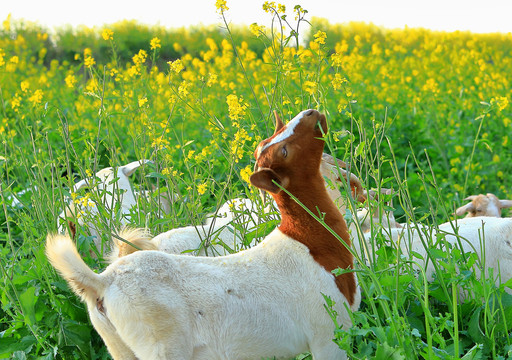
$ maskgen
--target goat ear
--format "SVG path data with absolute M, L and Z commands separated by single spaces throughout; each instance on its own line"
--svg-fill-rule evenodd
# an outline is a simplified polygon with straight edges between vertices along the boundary
M 258 188 L 269 192 L 274 194 L 278 194 L 281 190 L 276 184 L 276 183 L 283 187 L 284 187 L 289 183 L 287 178 L 282 179 L 278 174 L 271 169 L 267 168 L 263 168 L 252 174 L 250 178 L 251 184 Z
M 499 200 L 500 208 L 508 208 L 512 207 L 512 200 Z
M 472 195 L 467 197 L 463 200 L 466 201 L 472 201 L 477 198 L 477 195 Z
M 75 193 L 82 188 L 88 186 L 88 181 L 84 179 L 76 183 L 73 187 L 73 192 L 75 192 Z
M 474 210 L 474 206 L 473 203 L 469 203 L 463 206 L 458 208 L 455 213 L 456 213 L 457 216 L 460 216 L 467 212 Z
M 358 177 L 351 173 L 350 176 L 350 187 L 352 191 L 352 196 L 359 202 L 365 202 L 367 199 L 365 195 L 363 190 L 362 185 Z
M 123 166 L 120 168 L 125 175 L 127 176 L 131 176 L 138 168 L 144 164 L 149 163 L 154 163 L 150 160 L 144 159 L 140 159 L 142 160 L 135 161 Z
M 347 164 L 343 161 L 334 157 L 333 156 L 326 153 L 323 153 L 322 156 L 322 160 L 331 165 L 336 166 L 337 163 L 339 167 L 345 169 L 347 169 Z
M 274 134 L 275 134 L 281 130 L 284 126 L 284 124 L 278 114 L 276 110 L 274 110 L 275 124 L 275 129 Z

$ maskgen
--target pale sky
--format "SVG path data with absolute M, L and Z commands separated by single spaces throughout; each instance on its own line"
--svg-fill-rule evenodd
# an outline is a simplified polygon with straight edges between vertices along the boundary
M 284 0 L 275 2 L 287 5 L 287 13 L 292 14 L 293 5 L 299 4 L 309 11 L 309 20 L 312 16 L 326 18 L 332 23 L 340 23 L 352 21 L 370 22 L 387 28 L 420 27 L 444 31 L 467 30 L 475 32 L 512 32 L 512 0 L 346 0 Z M 37 22 L 50 28 L 67 24 L 75 25 L 99 26 L 126 19 L 133 19 L 149 25 L 158 24 L 168 27 L 177 27 L 201 24 L 218 24 L 220 19 L 215 10 L 215 0 L 100 0 L 77 1 L 73 0 L 0 0 L 0 20 L 2 21 L 11 13 L 14 19 L 24 19 Z M 255 22 L 268 26 L 271 17 L 262 10 L 263 0 L 227 0 L 228 7 L 227 18 L 234 24 L 250 24 Z

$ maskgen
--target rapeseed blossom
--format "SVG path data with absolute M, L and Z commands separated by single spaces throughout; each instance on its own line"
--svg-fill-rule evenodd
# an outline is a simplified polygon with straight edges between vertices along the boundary
M 265 2 L 262 7 L 264 11 L 268 13 L 275 9 L 276 7 L 276 5 L 274 1 L 265 1 Z
M 318 32 L 314 34 L 314 38 L 315 38 L 314 42 L 324 45 L 327 37 L 326 33 L 324 31 L 320 31 L 320 29 Z
M 231 94 L 226 97 L 226 102 L 228 105 L 228 110 L 230 119 L 236 121 L 240 120 L 245 114 L 245 110 L 247 109 L 248 105 L 248 104 L 244 102 L 242 97 L 238 98 L 236 95 L 232 94 Z
M 179 73 L 184 69 L 184 66 L 181 60 L 179 59 L 178 59 L 173 62 L 172 61 L 168 62 L 169 65 L 172 72 Z
M 150 48 L 151 50 L 155 50 L 159 48 L 161 48 L 161 41 L 158 37 L 154 37 L 150 42 Z
M 139 98 L 138 101 L 138 105 L 139 107 L 143 107 L 148 101 L 149 100 L 145 97 L 141 97 L 143 98 Z
M 197 188 L 197 192 L 201 195 L 203 195 L 206 191 L 208 187 L 208 185 L 205 181 L 204 183 L 198 185 Z
M 66 86 L 69 88 L 74 88 L 77 82 L 77 81 L 76 77 L 72 74 L 68 74 L 65 79 Z
M 226 0 L 216 0 L 216 1 L 215 5 L 218 13 L 221 14 L 229 9 L 227 6 Z
M 95 64 L 96 63 L 94 58 L 92 56 L 88 55 L 87 55 L 84 60 L 84 65 L 88 68 L 92 68 Z
M 29 98 L 28 100 L 34 105 L 36 105 L 40 104 L 43 98 L 43 91 L 40 89 L 38 89 L 33 92 L 33 93 Z
M 113 39 L 113 34 L 114 34 L 112 30 L 108 29 L 104 29 L 102 33 L 102 38 L 107 41 Z

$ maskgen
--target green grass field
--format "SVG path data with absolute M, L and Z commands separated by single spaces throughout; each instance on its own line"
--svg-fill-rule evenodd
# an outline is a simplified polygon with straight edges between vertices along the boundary
M 25 359 L 109 359 L 106 348 L 88 320 L 86 309 L 47 262 L 43 248 L 47 233 L 57 231 L 57 217 L 70 197 L 79 202 L 87 192 L 70 193 L 73 184 L 106 166 L 119 166 L 144 157 L 155 162 L 133 177 L 134 187 L 178 194 L 169 216 L 159 217 L 154 198 L 133 210 L 132 226 L 147 227 L 154 235 L 179 226 L 199 224 L 223 202 L 234 197 L 258 198 L 258 193 L 248 182 L 256 145 L 272 133 L 274 109 L 287 121 L 303 109 L 314 108 L 326 114 L 330 127 L 325 151 L 349 163 L 366 188 L 393 188 L 394 214 L 400 222 L 419 222 L 433 226 L 454 218 L 453 213 L 467 195 L 491 192 L 502 198 L 511 198 L 512 148 L 512 108 L 510 103 L 512 84 L 512 35 L 432 32 L 424 29 L 388 30 L 365 24 L 338 25 L 310 17 L 302 8 L 286 9 L 266 3 L 269 18 L 274 18 L 274 28 L 228 26 L 171 30 L 126 22 L 99 29 L 62 29 L 51 35 L 40 26 L 7 19 L 0 30 L 0 224 L 1 297 L 0 322 L 0 358 Z M 363 298 L 360 310 L 353 314 L 354 327 L 336 332 L 336 341 L 355 359 L 512 359 L 512 297 L 490 280 L 477 280 L 474 275 L 475 256 L 439 250 L 434 253 L 440 268 L 433 281 L 427 282 L 379 234 L 374 235 L 381 256 L 368 265 L 355 261 Z M 84 254 L 92 245 L 86 228 L 78 229 L 78 245 Z M 99 270 L 106 266 L 102 258 L 86 258 L 89 265 Z M 461 304 L 457 299 L 460 291 L 467 291 L 467 300 Z M 104 239 L 107 243 L 112 229 L 104 225 Z M 116 214 L 102 213 L 115 220 Z M 307 39 L 301 45 L 298 34 Z M 21 203 L 14 206 L 14 195 Z

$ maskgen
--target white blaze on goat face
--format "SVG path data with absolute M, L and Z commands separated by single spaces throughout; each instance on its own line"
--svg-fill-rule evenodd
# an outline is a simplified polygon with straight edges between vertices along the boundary
M 277 134 L 270 142 L 264 145 L 259 147 L 257 151 L 257 159 L 263 151 L 267 148 L 273 145 L 285 140 L 294 134 L 295 127 L 298 125 L 304 116 L 305 113 L 312 109 L 308 109 L 301 112 L 297 115 L 284 127 L 282 131 Z

